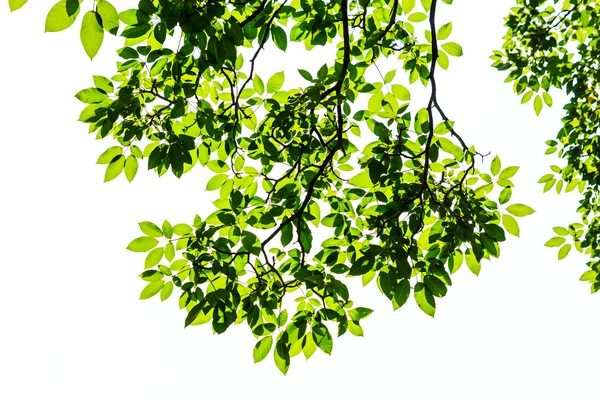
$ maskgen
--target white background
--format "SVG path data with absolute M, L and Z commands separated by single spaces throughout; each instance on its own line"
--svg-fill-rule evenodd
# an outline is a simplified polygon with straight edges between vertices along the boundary
M 555 250 L 542 247 L 552 234 L 551 227 L 575 222 L 576 196 L 545 194 L 536 182 L 556 160 L 544 155 L 544 141 L 553 137 L 560 126 L 562 97 L 555 95 L 555 107 L 536 117 L 530 104 L 522 106 L 501 74 L 489 68 L 491 51 L 502 46 L 503 22 L 512 0 L 478 2 L 457 1 L 453 7 L 441 5 L 437 25 L 453 20 L 453 40 L 463 44 L 465 57 L 451 60 L 450 71 L 439 76 L 439 98 L 459 131 L 481 151 L 500 154 L 504 166 L 521 165 L 512 199 L 532 206 L 538 212 L 521 221 L 521 239 L 510 238 L 502 247 L 501 259 L 484 263 L 480 277 L 473 276 L 465 266 L 460 270 L 448 295 L 439 302 L 435 320 L 423 314 L 412 301 L 395 313 L 373 284 L 355 295 L 376 312 L 364 322 L 365 338 L 356 338 L 348 334 L 335 341 L 332 357 L 319 352 L 308 362 L 295 357 L 286 378 L 281 375 L 270 358 L 253 366 L 252 350 L 255 340 L 245 325 L 237 326 L 221 336 L 213 335 L 208 325 L 183 329 L 184 313 L 177 308 L 176 293 L 166 302 L 137 300 L 144 283 L 139 277 L 144 256 L 124 250 L 131 239 L 139 236 L 138 221 L 191 222 L 195 212 L 207 216 L 212 206 L 203 190 L 210 172 L 199 168 L 178 180 L 170 175 L 159 179 L 142 167 L 131 185 L 122 177 L 103 185 L 104 166 L 94 165 L 98 156 L 110 143 L 96 142 L 86 126 L 76 121 L 83 106 L 72 95 L 92 84 L 91 74 L 113 75 L 118 41 L 108 41 L 91 63 L 78 42 L 78 26 L 59 34 L 43 34 L 44 17 L 53 2 L 33 3 L 10 15 L 6 3 L 0 8 L 0 35 L 2 47 L 0 110 L 0 269 L 3 278 L 0 293 L 0 398 L 9 400 L 32 399 L 140 399 L 223 398 L 268 399 L 340 398 L 467 399 L 580 399 L 597 397 L 596 357 L 600 302 L 578 278 L 584 270 L 585 258 L 575 254 L 558 263 Z M 307 58 L 272 51 L 270 71 L 302 66 Z M 115 3 L 120 11 L 127 6 Z

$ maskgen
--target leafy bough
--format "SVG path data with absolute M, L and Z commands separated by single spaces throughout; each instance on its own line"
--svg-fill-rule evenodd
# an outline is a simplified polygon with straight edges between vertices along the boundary
M 453 275 L 463 264 L 479 275 L 482 260 L 497 257 L 506 232 L 519 236 L 517 218 L 534 212 L 524 204 L 510 204 L 516 166 L 502 169 L 499 157 L 492 159 L 490 174 L 478 170 L 478 163 L 486 157 L 465 142 L 439 104 L 435 69 L 449 67 L 450 56 L 462 56 L 462 46 L 449 40 L 453 24 L 436 25 L 438 0 L 422 0 L 418 9 L 415 0 L 391 1 L 310 0 L 229 2 L 216 0 L 183 2 L 141 0 L 137 8 L 117 13 L 103 0 L 84 16 L 82 42 L 90 58 L 96 54 L 104 30 L 126 37 L 115 77 L 94 76 L 94 87 L 80 91 L 76 97 L 87 105 L 79 117 L 99 139 L 112 138 L 118 142 L 101 154 L 98 163 L 107 165 L 105 182 L 123 174 L 131 182 L 138 170 L 139 160 L 147 159 L 148 168 L 163 176 L 169 170 L 178 177 L 199 164 L 213 173 L 205 189 L 219 193 L 213 214 L 195 217 L 192 224 L 140 222 L 143 235 L 129 243 L 128 250 L 147 253 L 141 278 L 148 282 L 140 297 L 144 299 L 158 295 L 163 301 L 179 290 L 179 306 L 187 311 L 185 326 L 210 323 L 215 333 L 223 333 L 233 324 L 246 323 L 258 340 L 254 350 L 254 361 L 261 361 L 272 351 L 276 366 L 286 374 L 292 357 L 302 353 L 308 358 L 319 348 L 329 355 L 333 347 L 333 331 L 363 336 L 361 321 L 373 311 L 353 304 L 346 282 L 350 277 L 361 277 L 364 286 L 374 281 L 396 310 L 412 296 L 423 311 L 434 317 L 437 298 L 445 297 Z M 265 83 L 257 73 L 261 54 L 268 45 L 284 51 L 299 42 L 308 50 L 320 45 L 333 50 L 334 57 L 315 72 L 298 69 L 306 85 L 284 90 L 285 71 L 274 74 Z M 48 13 L 47 30 L 65 29 L 75 21 L 80 3 L 60 2 Z M 401 70 L 410 84 L 421 83 L 429 93 L 429 100 L 421 107 L 411 105 L 410 92 L 395 76 Z M 399 67 L 371 81 L 367 77 L 380 58 L 395 58 Z M 313 233 L 329 235 L 318 244 Z M 362 146 L 358 136 L 369 140 Z

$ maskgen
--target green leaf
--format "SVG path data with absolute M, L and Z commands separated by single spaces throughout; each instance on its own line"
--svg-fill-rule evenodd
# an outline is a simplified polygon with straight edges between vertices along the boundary
M 553 103 L 552 97 L 546 92 L 543 92 L 542 94 L 544 102 L 545 102 L 548 107 L 552 107 Z
M 205 303 L 201 302 L 190 309 L 186 317 L 184 325 L 186 327 L 190 325 L 200 325 L 206 323 L 212 319 L 212 309 L 208 312 L 205 313 L 203 309 Z
M 314 324 L 312 330 L 313 338 L 318 347 L 324 352 L 329 355 L 331 355 L 333 344 L 333 339 L 326 326 L 322 324 Z
M 312 334 L 308 334 L 306 335 L 305 336 L 303 350 L 304 355 L 307 360 L 315 353 L 317 346 L 313 338 Z
M 570 244 L 565 244 L 565 245 L 561 247 L 558 253 L 558 260 L 561 260 L 565 258 L 569 253 L 572 247 L 572 245 Z
M 162 230 L 163 234 L 167 239 L 171 239 L 173 234 L 173 229 L 171 224 L 166 220 L 165 220 L 162 225 Z
M 557 247 L 562 245 L 567 240 L 563 237 L 554 237 L 550 239 L 544 244 L 544 246 L 549 247 Z
M 510 201 L 512 194 L 512 190 L 510 187 L 506 187 L 504 188 L 503 188 L 499 195 L 499 203 L 501 204 L 505 204 L 509 201 Z
M 501 169 L 501 162 L 498 156 L 499 155 L 496 155 L 493 160 L 491 164 L 491 172 L 493 176 L 497 176 Z
M 371 181 L 369 177 L 369 172 L 367 171 L 363 171 L 351 178 L 348 183 L 356 187 L 363 188 L 369 188 L 373 187 L 373 183 Z
M 512 234 L 514 236 L 519 237 L 520 233 L 519 225 L 518 224 L 515 218 L 510 215 L 506 214 L 504 214 L 502 218 L 502 222 L 504 227 L 508 233 Z
M 125 157 L 122 155 L 118 155 L 108 165 L 105 173 L 104 182 L 110 181 L 114 179 L 123 171 L 125 162 Z
M 9 7 L 11 11 L 15 11 L 19 9 L 25 4 L 26 4 L 28 0 L 9 0 Z
M 398 84 L 394 84 L 393 86 L 392 84 L 392 92 L 393 94 L 398 100 L 403 101 L 409 101 L 410 99 L 410 92 L 407 88 L 403 86 Z
M 145 270 L 153 267 L 157 265 L 161 260 L 163 256 L 164 252 L 164 248 L 160 247 L 159 248 L 155 248 L 149 252 L 145 260 L 144 266 Z
M 534 100 L 533 107 L 534 105 L 534 110 L 537 116 L 538 115 L 539 115 L 543 106 L 542 100 L 540 96 L 538 95 L 537 95 Z
M 142 232 L 149 236 L 154 237 L 160 237 L 164 236 L 162 231 L 157 225 L 149 221 L 139 222 L 138 224 Z
M 105 92 L 106 93 L 111 93 L 114 91 L 114 87 L 111 81 L 108 79 L 102 76 L 93 76 L 94 84 L 96 88 L 101 90 Z
M 427 14 L 420 12 L 415 12 L 411 14 L 410 14 L 408 18 L 409 21 L 414 22 L 420 22 L 426 20 L 428 16 L 427 15 Z
M 448 139 L 443 137 L 439 137 L 438 140 L 441 149 L 447 153 L 452 155 L 456 160 L 461 161 L 464 156 L 464 152 L 462 148 L 458 146 Z
M 124 169 L 126 178 L 130 182 L 133 180 L 137 172 L 138 168 L 138 163 L 137 159 L 133 155 L 129 155 L 126 160 L 125 163 Z
M 349 321 L 348 322 L 348 331 L 354 335 L 354 336 L 358 336 L 360 337 L 364 336 L 364 333 L 362 327 L 357 323 L 351 320 Z
M 442 47 L 445 52 L 452 56 L 459 57 L 463 55 L 463 51 L 461 46 L 457 43 L 453 42 L 448 42 L 443 44 L 442 43 Z
M 173 227 L 173 231 L 176 235 L 181 236 L 187 235 L 191 233 L 193 231 L 192 227 L 186 224 L 181 223 L 174 226 Z
M 174 286 L 172 282 L 168 281 L 170 282 L 166 282 L 161 290 L 160 295 L 161 302 L 162 301 L 164 301 L 169 298 L 173 291 Z
M 401 307 L 405 304 L 408 299 L 410 295 L 410 282 L 406 279 L 401 279 L 394 290 L 394 295 L 392 304 L 395 310 Z
M 535 212 L 532 208 L 526 205 L 517 203 L 507 207 L 507 211 L 511 214 L 518 217 L 523 217 L 531 214 Z
M 272 336 L 266 336 L 257 342 L 254 348 L 253 353 L 254 363 L 257 363 L 265 359 L 270 351 L 273 343 L 273 339 Z
M 127 249 L 134 252 L 146 252 L 152 249 L 158 245 L 158 241 L 155 237 L 144 236 L 134 239 L 127 247 Z
M 418 306 L 424 312 L 431 317 L 435 317 L 435 310 L 436 306 L 435 304 L 435 300 L 433 296 L 422 282 L 417 282 L 414 288 L 414 296 Z
M 73 24 L 80 10 L 78 0 L 61 0 L 51 8 L 47 15 L 45 23 L 45 32 L 57 32 L 68 28 Z
M 285 325 L 287 321 L 288 317 L 288 313 L 286 309 L 283 309 L 277 318 L 277 326 L 281 327 Z
M 555 233 L 562 236 L 566 236 L 569 233 L 567 229 L 563 227 L 556 227 L 552 228 Z
M 273 39 L 273 40 L 275 44 L 280 50 L 285 51 L 287 48 L 287 37 L 285 31 L 280 27 L 272 24 L 271 31 Z
M 447 293 L 447 288 L 445 284 L 437 277 L 433 275 L 426 275 L 423 280 L 423 282 L 428 290 L 436 297 L 444 297 Z
M 175 248 L 172 242 L 170 242 L 166 244 L 164 250 L 164 257 L 170 262 L 174 259 L 175 255 Z
M 520 167 L 516 166 L 512 166 L 504 169 L 500 174 L 499 179 L 509 179 L 515 175 L 518 171 Z
M 303 78 L 308 81 L 311 82 L 313 81 L 313 78 L 311 74 L 307 71 L 303 69 L 298 69 L 298 71 Z
M 402 10 L 404 13 L 405 14 L 409 14 L 415 6 L 416 0 L 402 0 Z
M 119 27 L 119 19 L 118 12 L 112 4 L 105 0 L 99 0 L 96 5 L 96 10 L 101 17 L 102 27 L 111 34 L 116 35 Z
M 162 281 L 157 281 L 149 283 L 142 291 L 140 295 L 140 299 L 147 299 L 152 297 L 161 291 L 165 283 L 161 280 Z
M 370 315 L 373 311 L 371 309 L 363 307 L 358 307 L 358 308 L 351 310 L 348 311 L 348 315 L 352 321 L 358 321 Z
M 290 361 L 289 354 L 288 355 L 286 351 L 282 357 L 282 352 L 285 352 L 280 350 L 283 345 L 283 344 L 278 342 L 275 349 L 274 354 L 274 360 L 277 367 L 284 375 L 286 374 L 288 370 L 290 365 Z
M 447 39 L 450 35 L 452 30 L 452 22 L 450 22 L 445 24 L 440 27 L 437 33 L 437 39 L 439 40 L 443 40 Z
M 262 95 L 263 94 L 265 89 L 264 84 L 261 78 L 256 74 L 255 74 L 253 78 L 253 86 L 256 91 L 259 95 Z
M 267 92 L 270 93 L 274 93 L 278 91 L 283 85 L 285 78 L 284 72 L 282 71 L 277 73 L 276 73 L 268 80 L 267 85 Z
M 79 91 L 75 96 L 75 97 L 82 102 L 88 104 L 100 103 L 108 97 L 106 93 L 96 88 L 90 88 Z
M 225 182 L 228 178 L 228 174 L 218 174 L 214 176 L 207 182 L 206 189 L 210 191 L 220 189 L 221 187 Z
M 99 50 L 102 44 L 104 36 L 104 31 L 100 23 L 100 17 L 95 11 L 87 11 L 83 18 L 80 33 L 80 39 L 86 53 L 92 60 Z
M 479 274 L 481 269 L 481 265 L 473 253 L 471 249 L 467 249 L 465 253 L 465 260 L 468 267 L 477 277 Z

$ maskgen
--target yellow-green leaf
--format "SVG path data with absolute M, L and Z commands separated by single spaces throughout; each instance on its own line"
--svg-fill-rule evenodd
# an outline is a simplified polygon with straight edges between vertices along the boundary
M 124 169 L 126 178 L 130 182 L 133 180 L 137 172 L 138 168 L 138 163 L 137 159 L 133 155 L 129 155 L 126 160 Z
M 147 236 L 143 236 L 135 239 L 127 246 L 127 249 L 134 252 L 146 252 L 154 248 L 158 244 L 158 240 L 155 238 Z
M 459 57 L 463 55 L 463 51 L 461 46 L 457 43 L 453 42 L 448 42 L 443 44 L 442 43 L 442 47 L 445 52 L 452 56 Z
M 165 283 L 162 281 L 156 281 L 148 284 L 142 291 L 140 295 L 140 299 L 147 299 L 152 297 L 161 291 Z
M 511 214 L 518 217 L 523 217 L 531 214 L 535 212 L 532 208 L 526 205 L 517 203 L 507 207 L 507 211 Z
M 118 30 L 119 24 L 119 16 L 117 11 L 112 4 L 105 0 L 99 0 L 96 6 L 96 10 L 101 18 L 102 27 L 111 34 L 116 35 Z
M 95 11 L 87 11 L 83 18 L 80 34 L 81 42 L 87 55 L 91 58 L 92 60 L 99 50 L 102 44 L 104 35 L 104 31 L 100 23 L 100 17 Z
M 23 5 L 27 3 L 28 0 L 9 0 L 9 7 L 11 11 L 15 11 L 22 7 Z
M 265 359 L 270 351 L 272 346 L 273 340 L 272 336 L 267 336 L 258 341 L 254 347 L 253 354 L 254 363 L 257 363 Z
M 68 28 L 73 24 L 80 10 L 78 0 L 61 0 L 51 8 L 47 15 L 45 23 L 45 32 L 57 32 Z

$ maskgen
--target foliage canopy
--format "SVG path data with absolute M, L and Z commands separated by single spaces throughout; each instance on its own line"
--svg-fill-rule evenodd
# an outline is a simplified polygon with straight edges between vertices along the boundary
M 97 138 L 117 141 L 99 156 L 98 163 L 106 165 L 105 182 L 124 174 L 127 181 L 134 179 L 141 159 L 160 176 L 170 172 L 178 177 L 199 165 L 213 172 L 205 190 L 218 192 L 214 213 L 195 217 L 192 223 L 139 223 L 143 236 L 133 240 L 127 249 L 146 254 L 142 279 L 148 282 L 140 297 L 168 299 L 176 289 L 180 307 L 187 309 L 186 326 L 210 323 L 216 333 L 224 333 L 232 324 L 247 323 L 257 340 L 253 355 L 256 363 L 272 352 L 277 367 L 286 374 L 292 357 L 302 353 L 308 358 L 318 349 L 331 354 L 334 331 L 362 336 L 361 320 L 373 311 L 353 304 L 346 282 L 351 277 L 360 277 L 364 286 L 373 281 L 397 310 L 412 296 L 423 311 L 434 317 L 437 298 L 445 297 L 453 274 L 464 264 L 477 275 L 483 259 L 498 257 L 507 233 L 519 236 L 518 218 L 535 212 L 527 205 L 510 202 L 517 166 L 503 167 L 497 154 L 483 170 L 484 155 L 462 139 L 437 97 L 436 70 L 449 68 L 451 58 L 463 55 L 461 46 L 451 40 L 452 22 L 442 20 L 443 11 L 453 0 L 285 0 L 250 0 L 241 2 L 218 0 L 141 0 L 136 8 L 119 12 L 106 0 L 91 0 L 93 7 L 81 17 L 80 37 L 85 53 L 93 59 L 102 45 L 105 32 L 125 37 L 125 46 L 118 50 L 117 72 L 113 77 L 93 76 L 94 85 L 75 94 L 86 105 L 79 118 Z M 564 89 L 571 97 L 557 139 L 547 141 L 548 151 L 566 160 L 566 167 L 553 166 L 540 180 L 546 192 L 554 187 L 557 192 L 579 190 L 581 222 L 554 228 L 557 235 L 545 245 L 559 248 L 559 260 L 573 248 L 590 255 L 589 270 L 582 278 L 592 283 L 592 292 L 600 288 L 599 160 L 598 117 L 599 2 L 564 0 L 519 0 L 506 19 L 506 43 L 493 54 L 494 67 L 505 72 L 524 103 L 533 100 L 535 113 L 552 104 L 549 88 Z M 285 52 L 294 46 L 330 48 L 331 56 L 316 73 L 297 69 L 306 84 L 297 88 L 286 84 L 286 70 L 261 78 L 257 72 L 267 45 Z M 79 0 L 61 0 L 48 11 L 45 31 L 62 31 L 75 23 L 81 10 Z M 398 68 L 374 80 L 367 78 L 380 58 L 395 59 Z M 411 103 L 411 91 L 399 82 L 407 79 L 411 90 L 425 90 L 429 98 L 424 104 Z M 9 0 L 11 11 L 22 7 L 27 0 Z M 314 235 L 316 229 L 327 238 L 318 244 Z

